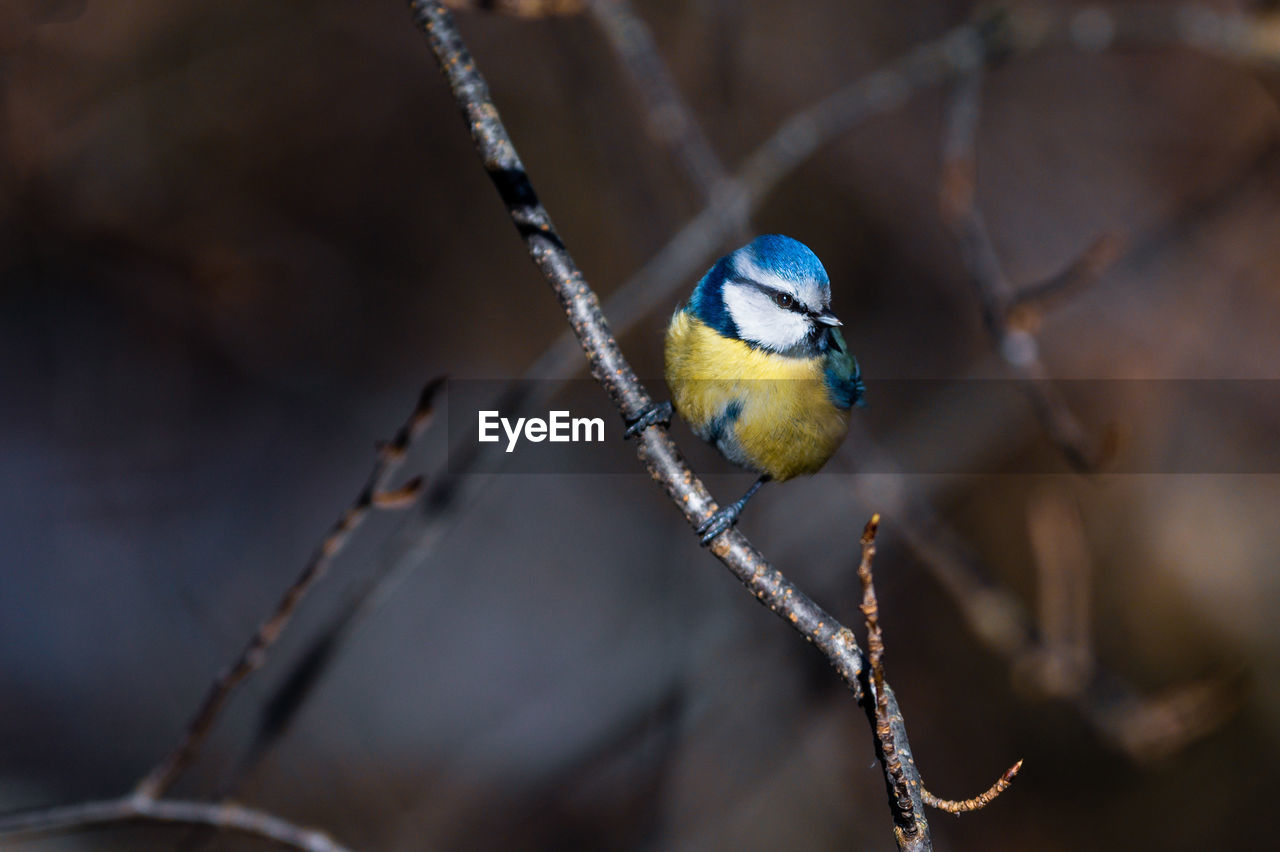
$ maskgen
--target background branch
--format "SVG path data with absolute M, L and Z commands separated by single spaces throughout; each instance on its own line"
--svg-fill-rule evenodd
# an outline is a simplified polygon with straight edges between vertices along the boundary
M 848 492 L 863 503 L 881 503 L 903 521 L 894 525 L 902 540 L 952 602 L 974 636 L 985 648 L 1008 664 L 1014 683 L 1024 683 L 1029 670 L 1040 691 L 1064 698 L 1105 742 L 1135 761 L 1144 762 L 1174 753 L 1220 725 L 1240 703 L 1241 679 L 1238 673 L 1218 674 L 1174 686 L 1147 698 L 1131 682 L 1098 659 L 1089 659 L 1087 670 L 1074 679 L 1050 678 L 1044 663 L 1047 651 L 1045 629 L 1016 593 L 992 578 L 992 569 L 921 495 L 909 497 L 912 479 L 860 424 L 854 422 L 849 443 L 861 449 L 860 467 L 876 471 L 875 476 L 850 476 Z M 1088 566 L 1072 566 L 1071 570 L 1089 572 Z
M 982 68 L 977 66 L 955 84 L 948 104 L 943 145 L 943 172 L 941 198 L 943 218 L 951 228 L 982 309 L 984 321 L 996 351 L 1020 381 L 1047 433 L 1069 462 L 1082 472 L 1096 469 L 1105 459 L 1100 444 L 1088 438 L 1083 427 L 1062 396 L 1049 382 L 1050 374 L 1040 355 L 1038 342 L 1030 329 L 1014 327 L 1010 322 L 1013 293 L 1001 267 L 983 217 L 976 203 L 976 136 L 981 107 L 981 93 L 984 76 Z M 1097 262 L 1078 261 L 1074 266 L 1097 266 Z
M 347 848 L 339 844 L 323 832 L 298 826 L 273 815 L 231 803 L 212 803 L 153 798 L 139 795 L 132 795 L 114 799 L 88 802 L 11 814 L 0 815 L 0 836 L 13 837 L 75 831 L 92 827 L 132 822 L 143 822 L 208 827 L 219 831 L 247 836 L 308 852 L 347 852 Z
M 140 780 L 131 795 L 110 800 L 39 809 L 0 817 L 0 835 L 69 831 L 88 826 L 139 820 L 207 825 L 214 828 L 253 835 L 306 850 L 337 850 L 344 849 L 321 832 L 302 829 L 271 815 L 237 805 L 165 800 L 161 799 L 197 757 L 232 692 L 266 662 L 268 652 L 286 628 L 304 596 L 324 574 L 329 565 L 372 509 L 403 509 L 413 503 L 421 489 L 420 477 L 393 489 L 390 484 L 416 438 L 426 429 L 432 419 L 434 398 L 445 382 L 441 377 L 429 383 L 421 393 L 413 411 L 391 441 L 378 444 L 375 465 L 360 493 L 322 540 L 311 559 L 283 595 L 271 616 L 261 624 L 235 661 L 215 679 L 175 748 Z
M 680 165 L 704 202 L 714 203 L 718 193 L 729 191 L 728 176 L 699 123 L 686 103 L 660 54 L 647 25 L 636 12 L 630 0 L 591 0 L 589 9 L 617 55 L 644 107 L 648 132 Z M 747 242 L 750 238 L 747 209 L 736 205 L 725 211 L 731 219 L 723 225 L 733 242 Z
M 372 508 L 402 508 L 410 504 L 420 489 L 422 480 L 415 480 L 394 490 L 389 490 L 390 481 L 405 459 L 409 446 L 431 421 L 434 397 L 445 381 L 441 378 L 430 382 L 422 392 L 413 411 L 391 442 L 379 445 L 375 465 L 363 489 L 321 542 L 310 560 L 282 597 L 271 616 L 263 622 L 237 658 L 214 682 L 188 725 L 179 744 L 137 784 L 135 795 L 145 798 L 157 798 L 163 795 L 197 756 L 232 691 L 265 663 L 267 654 L 288 624 L 301 600 L 326 571 L 331 561 L 343 547 L 354 530 L 359 527 Z

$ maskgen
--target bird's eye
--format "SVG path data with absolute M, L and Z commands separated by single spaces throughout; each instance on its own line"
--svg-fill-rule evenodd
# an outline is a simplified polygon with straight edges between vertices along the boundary
M 779 292 L 774 294 L 773 300 L 778 307 L 786 309 L 791 308 L 794 303 L 794 300 L 792 296 L 786 293 Z

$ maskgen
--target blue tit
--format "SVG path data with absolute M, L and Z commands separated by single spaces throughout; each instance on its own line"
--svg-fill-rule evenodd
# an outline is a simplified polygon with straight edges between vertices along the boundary
M 851 407 L 862 403 L 864 388 L 860 371 L 839 330 L 840 321 L 830 310 L 830 280 L 818 257 L 804 244 L 782 235 L 764 235 L 718 260 L 696 285 L 688 302 L 677 308 L 665 336 L 665 375 L 675 409 L 699 437 L 715 446 L 726 459 L 760 475 L 742 498 L 712 515 L 699 529 L 704 546 L 735 524 L 745 504 L 765 482 L 816 473 L 836 451 L 847 433 Z M 629 433 L 670 417 L 669 403 L 644 413 L 629 429 Z

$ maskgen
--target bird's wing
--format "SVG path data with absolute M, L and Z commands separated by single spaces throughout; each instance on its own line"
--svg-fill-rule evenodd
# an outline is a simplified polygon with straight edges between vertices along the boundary
M 838 407 L 846 410 L 855 405 L 865 405 L 864 398 L 865 389 L 856 359 L 850 354 L 840 330 L 832 327 L 828 332 L 830 345 L 826 353 L 825 379 L 832 402 Z

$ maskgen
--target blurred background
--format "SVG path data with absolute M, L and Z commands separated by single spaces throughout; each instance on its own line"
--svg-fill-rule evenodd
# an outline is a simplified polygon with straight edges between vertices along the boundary
M 1261 849 L 1275 840 L 1280 758 L 1280 397 L 1280 68 L 1268 2 L 1203 6 L 1242 22 L 1229 51 L 1183 34 L 1125 42 L 1103 7 L 1054 6 L 1063 36 L 1008 55 L 986 74 L 975 137 L 975 199 L 1011 287 L 1051 282 L 1108 234 L 1121 248 L 1079 287 L 1020 313 L 994 337 L 940 203 L 948 87 L 925 85 L 822 145 L 752 208 L 743 233 L 787 232 L 819 253 L 868 384 L 869 408 L 823 474 L 763 490 L 740 526 L 785 573 L 860 634 L 857 537 L 871 512 L 884 514 L 876 572 L 890 673 L 927 786 L 947 799 L 978 795 L 1019 757 L 1027 762 L 1009 793 L 977 815 L 929 814 L 939 849 Z M 121 795 L 174 745 L 211 678 L 233 658 L 363 483 L 376 440 L 392 436 L 430 376 L 490 382 L 522 376 L 565 329 L 562 311 L 530 262 L 477 158 L 427 46 L 403 3 L 5 0 L 0 5 L 0 538 L 0 811 Z M 824 660 L 749 596 L 704 550 L 643 471 L 444 474 L 468 440 L 451 412 L 420 439 L 405 467 L 439 486 L 415 509 L 373 513 L 305 603 L 265 668 L 237 693 L 176 796 L 236 799 L 321 828 L 357 849 L 894 849 L 888 809 L 865 718 Z M 591 284 L 607 298 L 706 205 L 705 188 L 690 180 L 609 36 L 609 15 L 568 5 L 552 18 L 460 11 L 460 25 L 545 204 Z M 724 173 L 731 174 L 787 117 L 970 19 L 969 3 L 654 1 L 633 7 Z M 978 379 L 1009 385 L 1029 346 L 1056 379 L 1082 434 L 1110 447 L 1091 472 L 1074 468 L 1027 404 L 990 405 Z M 252 841 L 196 830 L 134 825 L 11 843 L 18 849 L 259 849 Z M 651 299 L 620 341 L 641 376 L 661 375 L 661 334 L 673 305 L 736 236 L 713 240 L 690 272 Z M 723 502 L 751 480 L 719 468 L 707 483 Z M 1187 24 L 1182 5 L 1147 3 L 1148 23 Z M 609 452 L 626 454 L 611 418 Z

